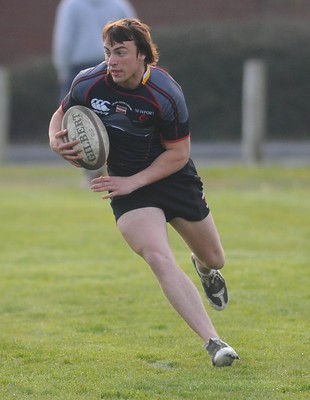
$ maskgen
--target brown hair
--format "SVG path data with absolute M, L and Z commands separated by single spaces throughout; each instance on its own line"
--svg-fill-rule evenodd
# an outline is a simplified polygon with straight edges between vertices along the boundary
M 135 19 L 125 18 L 113 22 L 109 22 L 105 27 L 103 31 L 103 41 L 109 40 L 112 46 L 115 43 L 122 43 L 125 41 L 134 41 L 137 48 L 137 52 L 145 55 L 145 64 L 155 65 L 157 64 L 159 57 L 157 46 L 154 44 L 150 34 L 150 27 L 139 20 Z

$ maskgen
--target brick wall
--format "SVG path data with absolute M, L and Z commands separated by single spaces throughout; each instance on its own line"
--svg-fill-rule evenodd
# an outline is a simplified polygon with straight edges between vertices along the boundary
M 132 4 L 136 7 L 140 18 L 153 27 L 172 23 L 174 24 L 205 20 L 242 19 L 262 16 L 266 14 L 271 15 L 285 15 L 310 18 L 310 0 L 192 0 L 132 0 Z M 50 54 L 52 32 L 55 13 L 58 2 L 57 0 L 0 0 L 0 64 L 12 64 L 34 56 Z
M 50 51 L 50 47 L 51 35 L 56 6 L 58 2 L 55 0 L 0 0 L 0 57 L 0 64 L 13 63 L 35 55 L 47 53 Z

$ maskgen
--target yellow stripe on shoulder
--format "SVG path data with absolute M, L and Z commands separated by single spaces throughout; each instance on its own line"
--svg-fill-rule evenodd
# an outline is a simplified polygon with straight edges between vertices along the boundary
M 151 73 L 151 69 L 149 65 L 147 65 L 147 68 L 143 76 L 142 80 L 142 84 L 145 85 L 149 78 Z

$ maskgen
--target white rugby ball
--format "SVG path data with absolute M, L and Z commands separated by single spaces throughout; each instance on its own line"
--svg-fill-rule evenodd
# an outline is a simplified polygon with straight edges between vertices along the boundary
M 83 157 L 78 162 L 82 167 L 89 170 L 93 170 L 101 168 L 106 163 L 109 153 L 109 138 L 105 127 L 101 120 L 93 111 L 86 107 L 77 105 L 68 109 L 64 115 L 62 122 L 62 129 L 67 129 L 68 131 L 67 137 L 63 138 L 66 142 L 75 140 L 79 140 L 80 144 L 75 145 L 73 148 L 82 148 L 82 152 L 79 154 Z

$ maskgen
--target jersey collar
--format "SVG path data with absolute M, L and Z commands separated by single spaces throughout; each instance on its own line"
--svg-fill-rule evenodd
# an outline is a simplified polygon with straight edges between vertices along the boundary
M 142 78 L 141 84 L 142 83 L 144 86 L 148 80 L 149 79 L 151 74 L 151 70 L 150 65 L 147 65 L 146 71 L 145 72 Z

